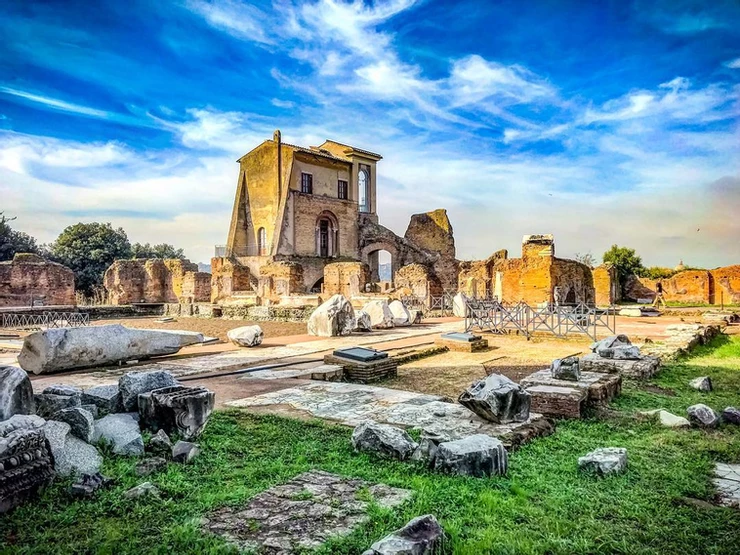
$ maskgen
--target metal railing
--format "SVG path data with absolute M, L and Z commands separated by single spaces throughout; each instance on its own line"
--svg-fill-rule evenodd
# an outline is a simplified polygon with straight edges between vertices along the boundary
M 36 330 L 52 328 L 73 327 L 79 327 L 88 326 L 90 322 L 89 313 L 47 312 L 40 314 L 28 314 L 6 313 L 2 314 L 0 320 L 0 328 L 20 330 Z
M 616 314 L 614 310 L 591 307 L 583 303 L 557 306 L 550 304 L 540 307 L 532 307 L 523 302 L 512 305 L 505 305 L 496 300 L 466 298 L 465 332 L 476 330 L 501 334 L 514 332 L 523 334 L 528 337 L 537 332 L 550 333 L 557 337 L 565 337 L 575 334 L 583 334 L 596 341 L 598 331 L 615 333 L 616 325 Z

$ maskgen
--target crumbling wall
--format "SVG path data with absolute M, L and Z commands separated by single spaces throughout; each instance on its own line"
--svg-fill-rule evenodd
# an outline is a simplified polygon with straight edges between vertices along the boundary
M 429 268 L 420 264 L 410 264 L 402 268 L 395 273 L 394 280 L 395 288 L 403 290 L 404 294 L 413 295 L 422 298 L 426 298 L 429 296 L 440 296 L 444 291 L 441 282 L 434 272 Z
M 326 297 L 337 294 L 340 294 L 349 299 L 354 296 L 364 294 L 366 284 L 370 282 L 370 270 L 367 264 L 360 262 L 337 262 L 335 263 L 327 264 L 324 269 L 324 292 Z
M 128 304 L 141 302 L 148 303 L 176 303 L 183 295 L 183 286 L 186 274 L 199 272 L 197 265 L 187 260 L 173 259 L 136 259 L 134 260 L 116 260 L 106 271 L 104 278 L 104 286 L 108 293 L 110 303 L 116 305 Z
M 595 292 L 595 302 L 597 306 L 610 306 L 618 302 L 621 298 L 621 294 L 618 277 L 618 273 L 616 267 L 612 265 L 604 264 L 592 269 L 592 273 Z
M 6 307 L 13 306 L 29 306 L 33 303 L 48 305 L 75 305 L 74 288 L 74 272 L 63 265 L 51 262 L 38 255 L 25 253 L 17 253 L 11 261 L 0 262 L 0 306 Z
M 223 257 L 211 258 L 211 268 L 212 272 L 211 281 L 211 302 L 215 303 L 230 298 L 235 292 L 241 292 L 252 291 L 251 280 L 251 273 L 248 267 L 240 264 L 234 259 Z
M 206 272 L 195 272 L 189 271 L 184 274 L 182 282 L 182 290 L 180 302 L 189 303 L 202 303 L 210 301 L 211 291 L 211 274 Z
M 688 270 L 677 273 L 669 278 L 655 279 L 644 278 L 633 275 L 628 277 L 625 284 L 625 298 L 633 300 L 642 299 L 654 300 L 657 283 L 660 281 L 663 287 L 665 301 L 695 304 L 735 304 L 740 303 L 740 265 L 734 265 L 710 270 Z
M 274 302 L 282 296 L 305 293 L 303 272 L 303 268 L 301 264 L 295 262 L 285 261 L 274 261 L 261 267 L 257 290 L 260 298 L 264 300 L 269 299 Z
M 554 258 L 551 272 L 553 292 L 555 287 L 558 287 L 560 292 L 560 304 L 586 303 L 590 305 L 595 302 L 595 292 L 593 276 L 590 268 L 586 265 L 574 260 Z
M 714 282 L 713 293 L 711 300 L 712 304 L 740 304 L 740 265 L 733 265 L 719 268 L 710 271 L 710 275 Z

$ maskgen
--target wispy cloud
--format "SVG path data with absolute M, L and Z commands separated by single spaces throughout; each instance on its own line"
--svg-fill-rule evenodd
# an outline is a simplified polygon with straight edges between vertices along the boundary
M 111 115 L 109 112 L 88 107 L 33 93 L 4 86 L 0 86 L 0 92 L 9 95 L 23 99 L 32 103 L 40 104 L 46 107 L 56 110 L 73 113 L 90 117 L 101 118 L 107 118 Z
M 733 69 L 740 69 L 740 57 L 737 58 L 729 61 L 724 64 L 727 67 Z
M 269 27 L 265 25 L 268 16 L 254 5 L 236 0 L 187 0 L 185 4 L 188 9 L 203 17 L 213 26 L 241 39 L 264 44 L 273 44 L 274 40 L 266 31 Z

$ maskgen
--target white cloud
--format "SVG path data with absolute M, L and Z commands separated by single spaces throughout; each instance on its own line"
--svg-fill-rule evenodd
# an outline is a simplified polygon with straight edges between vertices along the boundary
M 729 68 L 734 69 L 740 69 L 740 57 L 736 58 L 736 59 L 726 62 L 724 65 Z
M 195 13 L 200 15 L 213 26 L 241 39 L 264 44 L 272 44 L 275 40 L 267 34 L 265 22 L 267 18 L 266 14 L 254 6 L 250 4 L 236 0 L 187 0 L 186 7 Z
M 2 86 L 0 86 L 0 92 L 27 100 L 31 102 L 40 104 L 53 109 L 61 111 L 74 113 L 91 117 L 101 118 L 105 118 L 109 117 L 109 113 L 105 111 L 99 110 L 76 104 L 41 95 L 34 94 L 29 92 Z

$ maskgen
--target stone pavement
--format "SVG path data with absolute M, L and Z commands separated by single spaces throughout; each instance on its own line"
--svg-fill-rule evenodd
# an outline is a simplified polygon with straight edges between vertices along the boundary
M 526 422 L 497 425 L 482 419 L 461 405 L 449 402 L 442 397 L 367 385 L 338 382 L 310 382 L 225 403 L 228 407 L 244 408 L 253 412 L 277 414 L 286 416 L 324 419 L 353 427 L 368 419 L 405 428 L 419 428 L 430 434 L 453 440 L 480 433 L 499 438 L 507 448 L 515 447 L 535 437 L 553 432 L 552 423 L 541 415 L 532 412 Z
M 734 465 L 721 463 L 717 463 L 715 467 L 715 475 L 714 482 L 720 496 L 720 504 L 730 507 L 740 508 L 740 465 L 736 464 Z
M 203 519 L 202 526 L 204 530 L 223 537 L 238 548 L 252 552 L 286 555 L 318 547 L 333 536 L 345 536 L 369 519 L 368 511 L 372 502 L 383 508 L 396 507 L 411 497 L 411 491 L 339 476 L 325 472 L 313 470 L 300 475 L 282 485 L 276 486 L 257 495 L 243 507 L 224 507 L 216 510 Z

